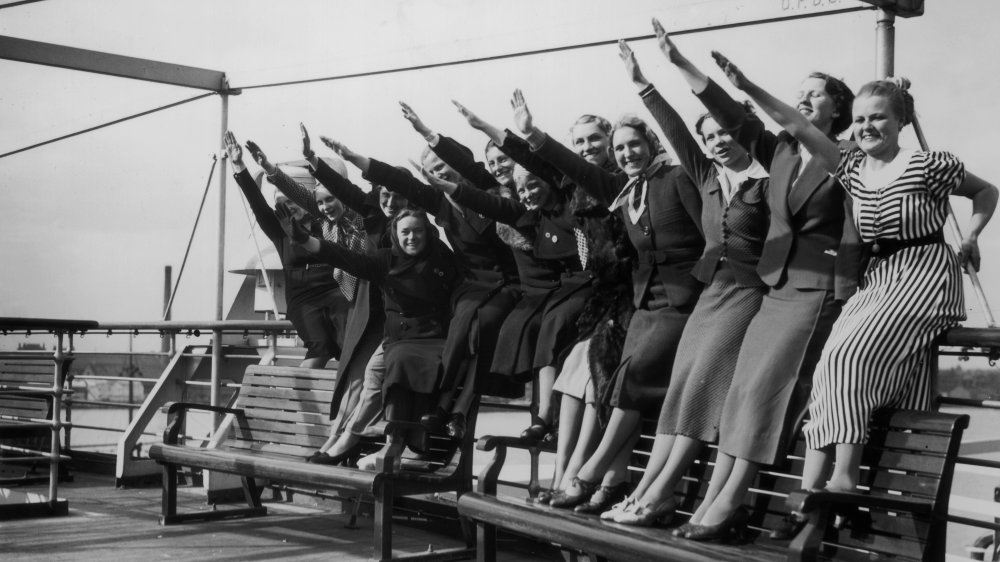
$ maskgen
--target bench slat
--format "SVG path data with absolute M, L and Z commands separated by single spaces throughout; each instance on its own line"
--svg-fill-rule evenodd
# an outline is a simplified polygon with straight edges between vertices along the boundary
M 249 387 L 246 393 L 248 398 L 258 398 L 268 400 L 278 400 L 280 405 L 281 401 L 294 402 L 320 402 L 318 403 L 329 405 L 333 395 L 333 391 L 305 390 L 297 390 L 284 388 L 266 387 Z M 291 408 L 291 404 L 281 404 L 284 406 Z
M 311 413 L 318 413 L 326 415 L 329 413 L 329 402 L 325 403 L 317 402 L 301 402 L 293 404 L 281 403 L 276 404 L 274 400 L 270 400 L 258 397 L 248 397 L 244 399 L 237 400 L 237 407 L 247 408 L 254 407 L 273 410 L 280 409 L 279 411 L 301 411 Z
M 287 388 L 291 388 L 307 390 L 322 390 L 333 391 L 336 385 L 336 377 L 331 373 L 330 378 L 278 377 L 274 376 L 258 375 L 248 381 L 245 380 L 241 385 L 244 388 L 278 386 Z

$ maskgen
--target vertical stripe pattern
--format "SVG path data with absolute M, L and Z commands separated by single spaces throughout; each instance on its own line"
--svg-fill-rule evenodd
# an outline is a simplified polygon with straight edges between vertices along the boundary
M 890 255 L 873 259 L 868 265 L 861 289 L 847 302 L 824 349 L 814 380 L 809 422 L 805 429 L 808 447 L 815 449 L 838 443 L 864 443 L 867 439 L 869 419 L 873 411 L 882 407 L 929 408 L 931 397 L 932 343 L 940 333 L 965 317 L 960 264 L 951 248 L 942 243 L 904 248 Z M 837 174 L 855 200 L 856 220 L 863 239 L 912 239 L 929 235 L 941 229 L 947 214 L 947 197 L 964 179 L 964 166 L 952 156 L 944 153 L 915 152 L 901 176 L 876 192 L 866 189 L 859 176 L 865 154 L 853 151 L 843 159 Z

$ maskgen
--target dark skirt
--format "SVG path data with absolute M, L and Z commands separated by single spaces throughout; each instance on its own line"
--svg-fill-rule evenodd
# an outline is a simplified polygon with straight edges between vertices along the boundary
M 605 401 L 613 408 L 643 411 L 660 408 L 671 378 L 671 369 L 682 333 L 690 315 L 690 311 L 683 311 L 673 307 L 664 307 L 653 310 L 637 309 L 629 322 L 620 362 L 613 375 L 609 395 Z
M 737 363 L 735 375 L 724 405 L 720 426 L 719 446 L 721 451 L 731 456 L 760 464 L 771 464 L 784 455 L 788 440 L 797 423 L 805 415 L 812 384 L 812 375 L 833 325 L 842 307 L 835 299 L 832 291 L 796 289 L 787 285 L 779 289 L 772 289 L 764 298 L 760 309 L 748 328 Z
M 496 351 L 490 371 L 495 374 L 511 377 L 521 383 L 531 379 L 535 348 L 539 333 L 543 311 L 549 298 L 559 287 L 541 288 L 522 285 L 522 296 L 502 324 L 497 340 Z
M 441 362 L 445 342 L 444 338 L 425 338 L 423 339 L 408 339 L 396 340 L 383 343 L 385 367 L 385 378 L 383 384 L 383 392 L 386 396 L 393 386 L 398 385 L 412 392 L 427 394 L 437 393 L 439 389 L 442 369 Z
M 501 327 L 520 297 L 520 290 L 505 283 L 499 273 L 496 280 L 466 280 L 456 290 L 454 312 L 450 322 L 442 359 L 443 371 L 441 389 L 446 391 L 460 384 L 469 360 L 476 361 L 476 390 L 481 393 L 485 389 L 480 386 L 491 378 L 487 375 L 493 360 L 498 337 Z
M 722 266 L 716 273 L 712 283 L 703 290 L 680 339 L 678 352 L 673 365 L 671 380 L 660 413 L 657 434 L 682 435 L 705 442 L 711 442 L 717 439 L 721 414 L 747 328 L 759 309 L 766 287 L 742 287 L 736 283 L 731 269 Z
M 332 277 L 332 268 L 320 267 L 311 269 L 291 269 L 286 271 L 286 279 L 289 284 L 286 295 L 287 318 L 294 326 L 298 336 L 304 343 L 307 359 L 319 357 L 339 358 L 344 344 L 345 328 L 351 304 L 342 294 L 339 287 Z
M 559 367 L 574 345 L 578 341 L 579 333 L 577 321 L 586 303 L 592 294 L 594 274 L 589 271 L 580 271 L 562 277 L 560 286 L 548 300 L 542 315 L 541 324 L 532 367 L 536 369 L 548 366 Z

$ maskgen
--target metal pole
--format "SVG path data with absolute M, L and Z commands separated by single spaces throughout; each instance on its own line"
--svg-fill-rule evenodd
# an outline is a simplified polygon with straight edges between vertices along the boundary
M 217 286 L 215 320 L 223 320 L 223 293 L 225 269 L 225 231 L 226 203 L 226 173 L 219 173 L 219 203 L 217 253 Z M 211 406 L 219 406 L 221 402 L 222 332 L 221 328 L 213 331 L 210 400 Z M 228 130 L 228 108 L 229 94 L 222 91 L 221 96 L 222 105 L 221 112 L 221 133 L 219 139 L 221 149 L 225 134 Z M 213 436 L 221 420 L 220 416 L 216 414 L 214 418 L 213 429 Z M 228 81 L 224 79 L 224 86 L 228 89 Z
M 894 76 L 894 26 L 895 14 L 880 8 L 877 15 L 877 66 L 876 70 L 878 79 L 885 79 Z M 989 327 L 995 327 L 996 323 L 975 269 L 970 260 L 966 267 L 966 272 L 969 276 L 979 303 Z M 964 238 L 953 210 L 949 204 L 947 221 L 948 226 L 959 245 Z M 918 120 L 914 114 L 912 124 L 919 141 L 922 150 L 927 151 L 929 147 Z
M 170 320 L 170 311 L 169 306 L 172 289 L 172 266 L 166 265 L 164 268 L 164 289 L 163 320 Z M 170 350 L 170 345 L 169 338 L 165 333 L 161 339 L 161 352 L 166 353 Z
M 894 27 L 895 15 L 891 12 L 880 8 L 877 12 L 876 24 L 877 23 L 876 33 L 877 49 L 876 74 L 879 79 L 884 79 L 894 75 Z
M 62 382 L 62 372 L 65 355 L 63 348 L 63 331 L 56 331 L 56 344 L 54 356 L 54 374 L 52 392 L 53 397 L 52 408 L 52 423 L 50 455 L 49 505 L 54 507 L 58 499 L 57 489 L 59 478 L 59 466 L 61 451 L 60 443 L 61 421 L 61 404 L 63 396 Z

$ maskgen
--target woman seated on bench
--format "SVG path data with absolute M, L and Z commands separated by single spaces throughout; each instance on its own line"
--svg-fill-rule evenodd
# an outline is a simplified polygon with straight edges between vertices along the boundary
M 333 243 L 311 236 L 301 223 L 288 213 L 278 212 L 282 225 L 290 239 L 325 261 L 363 279 L 378 283 L 382 287 L 386 320 L 383 347 L 386 373 L 383 384 L 385 418 L 389 421 L 417 421 L 435 403 L 441 376 L 441 358 L 451 311 L 452 295 L 462 276 L 452 253 L 438 238 L 438 232 L 423 211 L 404 209 L 394 216 L 389 226 L 392 247 L 388 249 L 380 249 L 371 254 L 356 253 Z M 423 449 L 422 431 L 419 436 L 410 432 L 408 441 L 411 447 L 419 452 Z
M 995 211 L 998 189 L 966 171 L 962 162 L 949 153 L 901 149 L 898 134 L 915 118 L 907 81 L 872 81 L 862 87 L 854 99 L 853 133 L 858 147 L 844 151 L 793 108 L 781 102 L 750 81 L 722 55 L 712 53 L 729 78 L 801 144 L 825 170 L 835 176 L 854 199 L 854 219 L 870 256 L 859 291 L 847 301 L 823 350 L 816 373 L 809 408 L 810 419 L 804 430 L 807 444 L 802 483 L 804 489 L 854 490 L 857 485 L 863 445 L 867 442 L 871 414 L 882 407 L 929 409 L 931 402 L 934 341 L 950 326 L 965 318 L 960 265 L 979 267 L 978 236 Z M 972 199 L 972 219 L 958 257 L 945 242 L 942 232 L 952 194 Z

